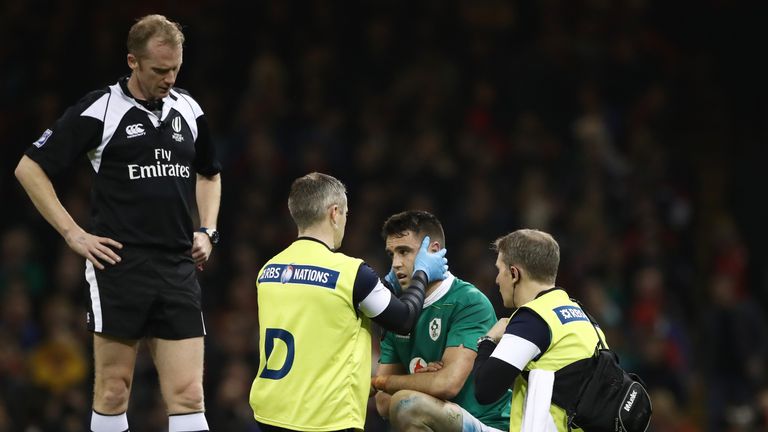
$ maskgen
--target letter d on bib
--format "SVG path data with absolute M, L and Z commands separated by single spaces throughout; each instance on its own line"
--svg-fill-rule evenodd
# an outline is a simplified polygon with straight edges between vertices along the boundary
M 295 352 L 294 339 L 291 333 L 283 329 L 267 328 L 265 334 L 265 356 L 267 364 L 260 374 L 262 378 L 278 380 L 286 376 L 292 367 Z M 271 355 L 274 349 L 275 339 L 279 339 L 285 343 L 287 350 L 283 365 L 278 369 L 270 369 L 268 364 Z

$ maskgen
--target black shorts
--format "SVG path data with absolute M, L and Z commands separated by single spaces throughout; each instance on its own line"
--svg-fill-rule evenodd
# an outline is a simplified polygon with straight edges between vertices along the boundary
M 201 307 L 201 291 L 197 280 L 195 264 L 189 253 L 170 252 L 125 245 L 122 250 L 117 251 L 122 261 L 114 265 L 105 262 L 105 270 L 99 270 L 87 261 L 85 275 L 89 286 L 87 324 L 89 330 L 96 333 L 133 340 L 149 337 L 176 340 L 202 336 L 206 334 Z

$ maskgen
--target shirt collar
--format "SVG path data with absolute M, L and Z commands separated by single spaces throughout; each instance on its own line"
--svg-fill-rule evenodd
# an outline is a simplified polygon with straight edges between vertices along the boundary
M 335 250 L 331 249 L 327 244 L 318 239 L 312 237 L 306 236 L 299 236 L 296 240 L 296 241 L 305 240 L 315 242 L 322 245 L 323 246 L 327 249 L 332 252 L 335 252 Z
M 446 295 L 454 281 L 455 277 L 448 271 L 448 275 L 440 284 L 424 301 L 423 308 L 426 308 L 434 303 Z
M 556 286 L 549 289 L 545 290 L 544 290 L 538 293 L 535 298 L 538 298 L 546 294 L 557 290 L 561 290 L 564 291 L 564 289 Z
M 160 117 L 159 113 L 163 112 L 163 105 L 166 100 L 173 100 L 171 93 L 166 97 L 162 99 L 151 101 L 142 100 L 137 98 L 133 96 L 128 87 L 128 82 L 130 78 L 130 75 L 126 75 L 121 77 L 118 82 L 121 89 L 124 94 L 149 111 L 156 114 Z

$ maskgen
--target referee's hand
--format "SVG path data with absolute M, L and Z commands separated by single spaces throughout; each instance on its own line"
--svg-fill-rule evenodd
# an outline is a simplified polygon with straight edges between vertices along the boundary
M 194 232 L 193 237 L 193 245 L 191 253 L 197 267 L 201 271 L 203 270 L 203 266 L 207 261 L 212 251 L 213 246 L 211 242 L 210 238 L 207 234 L 200 232 Z
M 88 260 L 97 268 L 101 270 L 105 268 L 101 261 L 114 265 L 120 262 L 121 258 L 112 248 L 122 249 L 122 244 L 110 238 L 95 236 L 80 229 L 74 233 L 65 237 L 66 242 L 71 249 Z

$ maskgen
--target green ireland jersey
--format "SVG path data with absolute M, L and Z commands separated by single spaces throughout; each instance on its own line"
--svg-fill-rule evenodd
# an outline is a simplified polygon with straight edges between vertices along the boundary
M 380 364 L 402 364 L 410 373 L 414 373 L 431 362 L 441 361 L 446 348 L 462 346 L 473 350 L 477 350 L 477 339 L 485 334 L 497 321 L 494 309 L 486 296 L 471 284 L 449 275 L 434 292 L 425 299 L 424 308 L 412 332 L 406 336 L 388 332 L 381 342 Z M 509 420 L 511 391 L 495 403 L 487 405 L 480 404 L 475 397 L 474 375 L 470 374 L 463 388 L 451 402 L 458 404 L 486 425 L 503 430 L 509 429 Z

